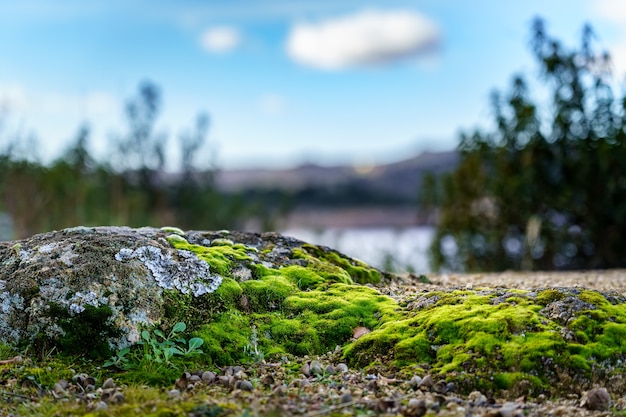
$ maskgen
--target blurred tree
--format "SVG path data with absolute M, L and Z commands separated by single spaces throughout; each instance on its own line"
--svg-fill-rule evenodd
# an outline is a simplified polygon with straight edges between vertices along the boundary
M 166 206 L 167 202 L 167 197 L 162 186 L 163 174 L 166 160 L 165 149 L 167 137 L 163 132 L 155 133 L 155 127 L 161 107 L 161 89 L 151 81 L 144 81 L 139 85 L 138 94 L 126 103 L 125 114 L 128 125 L 128 131 L 124 134 L 115 137 L 112 162 L 112 168 L 122 176 L 114 179 L 111 190 L 113 210 L 120 214 L 120 222 L 130 225 L 140 225 L 148 219 L 148 224 L 170 223 L 173 219 Z M 150 213 L 150 217 L 146 220 L 146 213 Z
M 159 87 L 151 83 L 145 82 L 140 85 L 138 95 L 127 103 L 125 111 L 128 127 L 127 133 L 115 136 L 110 160 L 98 163 L 88 151 L 90 130 L 88 124 L 80 127 L 75 140 L 62 156 L 47 166 L 39 162 L 36 155 L 36 138 L 32 135 L 15 134 L 0 151 L 0 211 L 13 222 L 13 237 L 21 238 L 44 231 L 78 225 L 92 225 L 113 224 L 135 226 L 175 224 L 188 229 L 220 229 L 241 227 L 249 216 L 255 215 L 254 204 L 247 204 L 240 195 L 227 195 L 217 190 L 214 183 L 215 167 L 198 167 L 197 164 L 209 125 L 209 116 L 199 114 L 193 129 L 181 135 L 182 173 L 178 175 L 164 171 L 168 156 L 165 151 L 166 135 L 154 133 L 161 102 Z
M 457 171 L 440 180 L 440 220 L 431 250 L 433 267 L 456 270 L 558 269 L 626 267 L 626 246 L 621 243 L 626 230 L 626 98 L 616 101 L 612 93 L 609 54 L 594 54 L 591 45 L 593 33 L 590 27 L 584 27 L 581 48 L 572 52 L 547 35 L 543 21 L 537 19 L 533 25 L 532 49 L 541 69 L 542 92 L 550 93 L 550 106 L 544 109 L 531 100 L 526 81 L 520 76 L 514 78 L 511 90 L 505 97 L 496 92 L 492 95 L 495 123 L 494 131 L 463 134 L 460 141 L 461 161 Z

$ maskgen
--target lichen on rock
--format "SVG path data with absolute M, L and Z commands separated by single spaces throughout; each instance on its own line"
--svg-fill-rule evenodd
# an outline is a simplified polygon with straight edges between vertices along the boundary
M 115 255 L 115 259 L 121 262 L 126 262 L 137 259 L 145 265 L 158 285 L 166 289 L 176 289 L 185 294 L 190 293 L 197 297 L 204 294 L 213 292 L 218 288 L 222 281 L 221 277 L 210 272 L 209 264 L 200 260 L 193 252 L 182 250 L 177 251 L 178 259 L 174 259 L 170 252 L 163 252 L 160 248 L 153 246 L 142 246 L 135 249 L 123 248 Z

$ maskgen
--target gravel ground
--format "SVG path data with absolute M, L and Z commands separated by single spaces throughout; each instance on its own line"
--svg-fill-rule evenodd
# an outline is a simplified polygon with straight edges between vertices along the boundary
M 622 294 L 626 294 L 626 270 L 609 270 L 604 271 L 558 272 L 515 272 L 468 274 L 448 274 L 428 275 L 429 280 L 434 284 L 447 287 L 467 286 L 482 287 L 502 287 L 526 289 L 545 287 L 572 287 L 579 286 L 604 291 L 616 291 Z
M 343 363 L 340 350 L 317 357 L 293 358 L 289 361 L 278 363 L 262 363 L 226 368 L 220 373 L 198 371 L 192 374 L 185 373 L 173 386 L 162 390 L 162 399 L 152 404 L 153 409 L 159 404 L 169 408 L 182 402 L 198 404 L 184 415 L 192 416 L 222 415 L 226 416 L 255 415 L 289 416 L 293 415 L 322 416 L 374 415 L 414 417 L 420 416 L 507 417 L 532 416 L 599 416 L 626 415 L 626 399 L 611 394 L 611 386 L 598 387 L 588 392 L 581 392 L 575 386 L 565 398 L 549 398 L 542 396 L 535 398 L 491 398 L 477 390 L 467 395 L 456 394 L 454 387 L 434 375 L 415 375 L 410 378 L 396 379 L 394 375 L 350 368 Z M 426 275 L 430 283 L 419 277 L 404 276 L 378 289 L 402 302 L 417 292 L 455 288 L 500 287 L 527 289 L 546 287 L 568 287 L 579 286 L 605 291 L 615 291 L 626 295 L 626 270 L 560 273 L 510 272 L 492 274 L 452 274 Z M 53 395 L 55 399 L 81 401 L 91 411 L 98 415 L 127 415 L 128 408 L 134 408 L 137 415 L 150 412 L 147 405 L 137 406 L 137 388 L 134 392 L 123 386 L 116 386 L 114 381 L 106 381 L 93 392 L 80 388 L 73 379 L 59 390 L 56 384 Z M 6 409 L 0 404 L 0 416 L 27 415 L 10 413 L 12 406 L 5 403 Z M 23 401 L 22 391 L 10 395 L 2 401 Z M 3 391 L 11 391 L 7 385 Z
M 400 302 L 412 298 L 414 293 L 426 290 L 436 290 L 458 288 L 499 288 L 531 289 L 550 287 L 583 287 L 601 291 L 616 292 L 626 296 L 626 270 L 608 270 L 602 271 L 554 272 L 516 272 L 464 274 L 426 274 L 429 283 L 424 283 L 423 277 L 404 276 L 381 290 Z M 520 398 L 515 401 L 508 399 L 489 399 L 488 404 L 482 404 L 474 398 L 480 398 L 479 392 L 464 398 L 454 396 L 448 398 L 453 402 L 458 402 L 461 406 L 443 407 L 439 410 L 427 410 L 434 415 L 449 416 L 593 416 L 626 415 L 626 398 L 616 398 L 611 395 L 610 410 L 593 410 L 599 397 L 605 397 L 612 387 L 606 386 L 587 392 L 578 392 L 577 388 L 572 386 L 572 393 L 566 398 L 549 399 L 543 398 L 532 399 Z M 407 407 L 402 414 L 412 415 Z

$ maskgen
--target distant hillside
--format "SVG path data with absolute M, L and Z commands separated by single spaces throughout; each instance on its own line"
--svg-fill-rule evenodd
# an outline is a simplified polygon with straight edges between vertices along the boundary
M 296 203 L 306 203 L 317 205 L 315 196 L 322 200 L 327 197 L 343 192 L 363 197 L 371 202 L 397 204 L 402 202 L 411 203 L 416 201 L 422 176 L 426 172 L 440 173 L 453 170 L 460 159 L 457 151 L 425 152 L 411 158 L 394 163 L 372 166 L 340 166 L 326 167 L 313 164 L 307 164 L 291 169 L 282 169 L 278 170 L 262 169 L 227 170 L 219 172 L 216 180 L 219 188 L 227 192 L 239 192 L 252 191 L 256 192 L 279 191 L 289 192 L 295 197 L 310 201 L 296 201 Z M 365 203 L 361 200 L 354 203 Z

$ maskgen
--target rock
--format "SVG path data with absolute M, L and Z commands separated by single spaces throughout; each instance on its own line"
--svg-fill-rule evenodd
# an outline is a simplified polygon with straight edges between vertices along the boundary
M 108 409 L 108 405 L 103 401 L 98 401 L 95 406 L 94 409 L 96 411 L 105 411 Z
M 429 390 L 433 387 L 434 383 L 430 374 L 428 375 L 426 375 L 421 381 L 419 385 L 419 387 L 425 389 L 425 390 Z
M 607 389 L 602 387 L 603 388 L 595 388 L 590 390 L 584 394 L 580 405 L 590 410 L 599 410 L 603 411 L 609 409 L 611 402 L 611 398 L 609 393 Z
M 214 372 L 210 371 L 206 371 L 202 373 L 201 377 L 202 381 L 208 384 L 212 383 L 214 382 L 216 378 L 216 374 Z
M 321 375 L 323 374 L 323 370 L 322 365 L 319 361 L 312 361 L 310 364 L 310 375 Z
M 409 401 L 404 415 L 410 417 L 420 417 L 426 414 L 427 409 L 425 401 L 422 399 L 411 398 Z
M 340 363 L 336 366 L 335 370 L 336 372 L 341 373 L 345 373 L 349 371 L 349 370 L 348 366 L 344 363 Z
M 340 397 L 340 403 L 345 404 L 345 403 L 349 403 L 353 401 L 353 397 L 351 393 L 349 392 L 344 392 Z
M 113 379 L 111 378 L 109 378 L 103 383 L 102 388 L 105 389 L 110 389 L 115 388 L 116 385 Z
M 418 389 L 422 382 L 422 378 L 418 375 L 415 375 L 410 379 L 409 384 L 413 389 Z
M 53 391 L 57 394 L 62 394 L 66 391 L 69 386 L 69 382 L 65 380 L 61 380 L 59 381 L 53 385 Z
M 295 293 L 300 289 L 310 290 L 327 280 L 351 284 L 358 282 L 378 282 L 382 276 L 381 272 L 324 247 L 320 247 L 274 233 L 205 232 L 197 231 L 183 232 L 174 228 L 76 227 L 38 235 L 23 240 L 0 243 L 0 342 L 22 349 L 29 345 L 37 345 L 37 351 L 47 351 L 54 348 L 65 353 L 107 358 L 114 352 L 139 341 L 141 329 L 163 324 L 172 326 L 177 320 L 198 325 L 209 320 L 211 312 L 205 308 L 211 301 L 214 292 L 223 287 L 231 308 L 238 306 L 242 295 L 248 296 L 247 309 L 255 311 L 275 311 L 284 298 L 259 299 L 256 292 L 263 272 L 277 281 L 278 268 L 290 268 L 280 280 L 285 290 Z M 194 315 L 189 317 L 174 317 L 179 310 L 171 303 L 182 300 L 177 294 L 185 296 Z M 333 339 L 319 349 L 330 350 L 336 346 L 337 339 Z M 351 334 L 346 331 L 345 342 L 349 341 Z
M 240 380 L 242 381 L 237 381 L 236 385 L 235 383 L 235 388 L 239 389 L 243 391 L 253 391 L 254 387 L 252 383 L 250 381 L 246 380 Z

